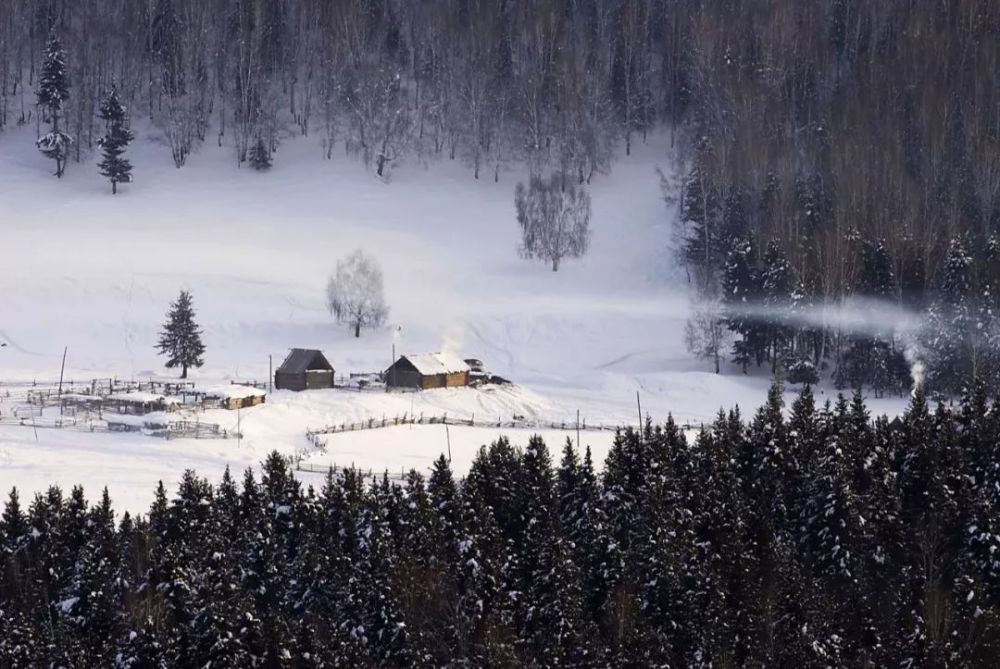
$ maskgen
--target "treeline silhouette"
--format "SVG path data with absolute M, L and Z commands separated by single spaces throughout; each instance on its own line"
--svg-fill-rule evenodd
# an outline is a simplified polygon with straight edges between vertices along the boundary
M 522 667 L 692 666 L 897 667 L 994 666 L 1000 646 L 1000 409 L 976 383 L 957 406 L 930 408 L 919 390 L 903 416 L 871 420 L 860 394 L 818 407 L 807 387 L 785 415 L 778 386 L 748 423 L 733 409 L 689 438 L 673 422 L 619 434 L 601 471 L 568 441 L 556 466 L 541 438 L 532 438 L 523 450 L 502 439 L 480 451 L 466 477 L 458 482 L 442 456 L 427 479 L 412 471 L 401 485 L 382 477 L 366 481 L 354 470 L 328 475 L 318 491 L 302 484 L 276 452 L 238 484 L 228 472 L 216 486 L 188 471 L 171 499 L 160 484 L 148 515 L 116 517 L 107 493 L 93 506 L 78 486 L 67 497 L 56 487 L 26 503 L 11 491 L 0 520 L 0 667 Z
M 1000 100 L 995 82 L 1000 68 L 1000 5 L 989 0 L 862 2 L 851 0 L 810 0 L 803 2 L 710 2 L 684 8 L 681 32 L 687 99 L 683 114 L 685 164 L 679 205 L 682 255 L 704 300 L 700 353 L 711 358 L 730 355 L 740 364 L 796 367 L 805 378 L 826 371 L 844 387 L 864 385 L 877 393 L 909 384 L 903 353 L 910 348 L 927 363 L 929 389 L 958 394 L 963 379 L 976 375 L 996 389 L 1000 376 L 1000 243 Z M 822 315 L 824 306 L 839 306 L 853 297 L 928 318 L 926 327 L 915 333 L 885 320 L 857 331 Z M 732 347 L 707 325 L 722 322 L 733 336 Z M 744 313 L 748 304 L 768 316 L 754 319 Z M 803 323 L 800 316 L 812 309 L 821 316 Z M 677 197 L 673 181 L 667 195 Z

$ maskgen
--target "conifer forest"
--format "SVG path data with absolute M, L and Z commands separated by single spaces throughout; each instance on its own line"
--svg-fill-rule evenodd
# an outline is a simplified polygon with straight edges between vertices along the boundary
M 1000 170 L 1000 105 L 998 101 L 1000 6 L 989 0 L 870 2 L 847 0 L 684 2 L 680 0 L 457 1 L 179 0 L 3 0 L 0 13 L 0 126 L 34 125 L 44 154 L 56 161 L 56 175 L 100 146 L 110 151 L 102 164 L 114 190 L 133 176 L 120 155 L 130 137 L 119 118 L 102 139 L 110 108 L 157 127 L 178 168 L 207 143 L 232 150 L 234 163 L 265 170 L 280 160 L 279 147 L 288 136 L 308 135 L 328 158 L 347 156 L 386 179 L 401 161 L 462 160 L 476 179 L 501 180 L 505 171 L 524 165 L 535 175 L 558 174 L 563 183 L 588 183 L 653 132 L 669 132 L 673 164 L 665 178 L 668 215 L 679 213 L 677 247 L 701 299 L 697 351 L 741 368 L 781 366 L 805 380 L 829 376 L 841 387 L 868 386 L 877 393 L 905 391 L 915 361 L 926 366 L 929 391 L 959 393 L 962 377 L 978 376 L 994 389 L 1000 378 Z M 922 325 L 902 330 L 897 321 L 847 326 L 831 312 L 855 301 L 886 303 Z
M 689 439 L 673 422 L 620 433 L 601 471 L 570 441 L 551 450 L 539 437 L 520 447 L 502 439 L 481 450 L 467 476 L 458 480 L 442 455 L 427 479 L 413 471 L 402 480 L 367 479 L 354 469 L 331 472 L 317 489 L 292 476 L 285 458 L 273 453 L 255 474 L 226 474 L 216 486 L 189 470 L 176 491 L 158 489 L 148 514 L 115 516 L 107 495 L 89 501 L 83 488 L 49 490 L 28 501 L 11 490 L 0 523 L 0 666 L 9 667 L 761 667 L 994 667 L 1000 648 L 1000 476 L 996 465 L 1000 440 L 1000 407 L 978 383 L 954 408 L 930 407 L 919 389 L 901 418 L 872 420 L 860 395 L 818 407 L 808 386 L 784 415 L 779 387 L 749 422 L 733 409 Z
M 987 0 L 0 0 L 0 669 L 485 668 L 1000 667 L 1000 1 Z M 271 388 L 288 350 L 308 352 L 323 387 Z M 105 385 L 120 407 L 146 385 L 162 410 L 112 416 L 96 398 Z M 174 424 L 212 425 L 219 440 L 146 439 Z M 387 371 L 405 356 L 427 361 L 405 389 Z

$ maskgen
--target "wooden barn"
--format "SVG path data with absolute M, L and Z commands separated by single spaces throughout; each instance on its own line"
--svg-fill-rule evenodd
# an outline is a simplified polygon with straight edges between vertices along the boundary
M 334 384 L 334 369 L 321 351 L 313 349 L 300 349 L 296 348 L 290 350 L 288 355 L 275 373 L 275 388 L 297 391 L 312 389 L 332 388 Z
M 469 386 L 471 367 L 459 357 L 448 353 L 431 353 L 426 354 L 402 356 L 384 372 L 385 383 L 389 387 L 427 389 L 464 386 Z
M 207 390 L 203 396 L 202 407 L 207 408 L 219 408 L 233 410 L 255 406 L 264 403 L 266 394 L 264 390 L 240 384 L 232 384 Z

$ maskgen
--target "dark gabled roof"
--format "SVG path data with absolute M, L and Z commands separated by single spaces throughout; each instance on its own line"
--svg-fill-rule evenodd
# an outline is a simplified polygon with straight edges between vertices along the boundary
M 305 349 L 293 348 L 280 366 L 277 371 L 282 373 L 299 374 L 304 373 L 310 370 L 324 370 L 333 371 L 333 367 L 325 357 L 321 351 L 313 349 Z

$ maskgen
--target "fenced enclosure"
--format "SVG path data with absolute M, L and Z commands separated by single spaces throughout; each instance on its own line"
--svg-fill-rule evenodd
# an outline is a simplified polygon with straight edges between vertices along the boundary
M 0 424 L 39 429 L 67 429 L 86 432 L 104 432 L 113 433 L 132 432 L 154 437 L 167 438 L 223 439 L 240 436 L 214 423 L 204 422 L 183 417 L 145 421 L 138 417 L 160 412 L 182 412 L 190 416 L 201 410 L 206 393 L 198 390 L 192 381 L 140 381 L 111 378 L 92 379 L 82 382 L 78 380 L 5 382 L 0 384 Z

